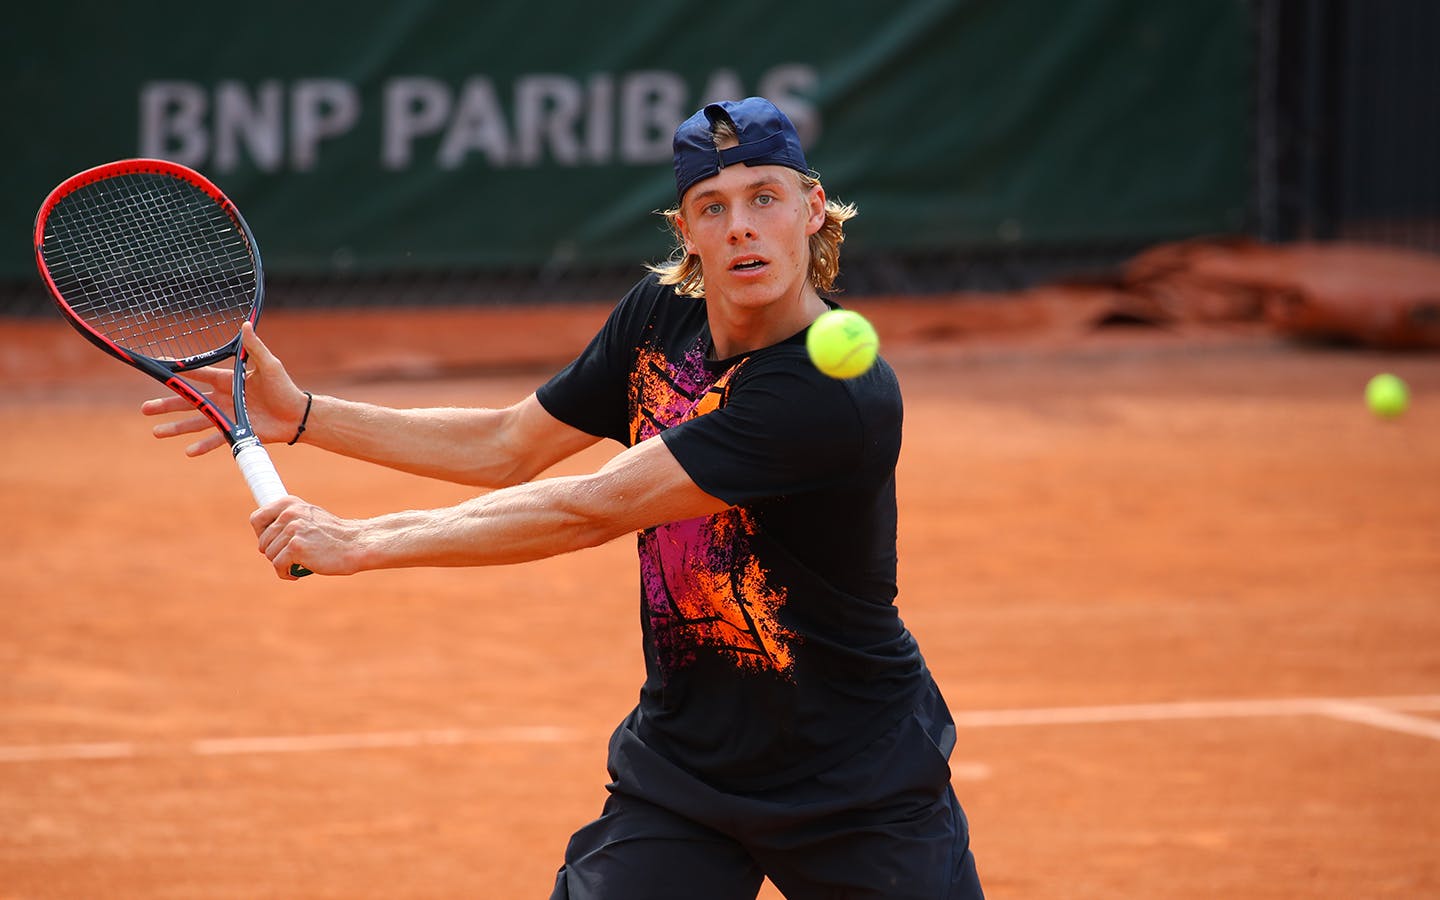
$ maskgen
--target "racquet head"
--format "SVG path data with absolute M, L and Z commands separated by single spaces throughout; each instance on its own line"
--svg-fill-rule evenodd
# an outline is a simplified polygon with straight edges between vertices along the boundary
M 258 321 L 263 299 L 263 271 L 255 238 L 234 204 L 208 179 L 185 166 L 165 160 L 131 158 L 98 166 L 67 178 L 46 197 L 36 217 L 34 240 L 38 270 L 65 319 L 96 346 L 169 386 L 203 413 L 224 435 L 258 504 L 265 505 L 287 493 L 266 451 L 250 427 L 244 401 L 244 353 L 241 343 L 241 325 Z M 234 420 L 177 374 L 236 355 L 232 392 Z M 296 563 L 290 572 L 297 577 L 310 572 Z
M 263 298 L 263 273 L 258 249 L 250 231 L 234 204 L 207 178 L 184 166 L 164 160 L 134 159 L 109 163 L 74 175 L 55 188 L 41 205 L 34 230 L 37 265 L 50 293 L 68 321 L 100 348 L 133 364 L 141 356 L 175 373 L 210 364 L 237 352 L 241 323 L 257 321 Z

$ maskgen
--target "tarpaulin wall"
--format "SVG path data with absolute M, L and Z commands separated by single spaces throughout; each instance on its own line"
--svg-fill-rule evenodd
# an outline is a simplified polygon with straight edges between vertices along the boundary
M 316 276 L 621 265 L 663 257 L 670 247 L 655 211 L 673 202 L 669 139 L 674 125 L 706 100 L 765 93 L 791 114 L 830 193 L 860 206 L 847 254 L 1152 241 L 1244 228 L 1250 187 L 1250 14 L 1245 0 L 1086 0 L 925 0 L 891 3 L 480 3 L 437 0 L 384 4 L 266 0 L 227 6 L 166 1 L 141 5 L 88 2 L 27 3 L 9 11 L 0 39 L 7 117 L 0 190 L 8 239 L 0 243 L 0 280 L 33 277 L 29 228 L 47 189 L 77 169 L 126 156 L 164 156 L 198 167 L 230 193 L 253 225 L 271 274 Z

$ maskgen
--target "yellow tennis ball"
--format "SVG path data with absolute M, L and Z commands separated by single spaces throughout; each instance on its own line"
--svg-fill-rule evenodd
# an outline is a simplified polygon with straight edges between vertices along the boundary
M 844 379 L 856 377 L 868 371 L 877 357 L 879 345 L 878 337 L 873 327 L 863 316 L 853 310 L 833 309 L 823 313 L 810 325 L 806 338 L 806 347 L 812 361 L 821 372 L 833 378 Z
M 1409 391 L 1405 381 L 1390 373 L 1381 373 L 1372 377 L 1366 385 L 1365 396 L 1367 405 L 1373 414 L 1383 418 L 1394 418 L 1400 416 L 1407 410 L 1409 403 Z

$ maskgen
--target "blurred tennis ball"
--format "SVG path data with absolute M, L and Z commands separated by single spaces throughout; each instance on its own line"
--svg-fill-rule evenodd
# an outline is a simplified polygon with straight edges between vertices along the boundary
M 1405 382 L 1396 375 L 1389 373 L 1383 373 L 1373 376 L 1367 383 L 1365 393 L 1366 404 L 1372 413 L 1379 417 L 1388 419 L 1400 416 L 1407 410 L 1409 403 L 1409 391 Z
M 823 313 L 810 325 L 806 339 L 806 347 L 812 361 L 821 372 L 833 378 L 844 379 L 856 377 L 868 371 L 877 357 L 879 344 L 878 337 L 872 325 L 860 314 L 851 310 L 833 309 Z

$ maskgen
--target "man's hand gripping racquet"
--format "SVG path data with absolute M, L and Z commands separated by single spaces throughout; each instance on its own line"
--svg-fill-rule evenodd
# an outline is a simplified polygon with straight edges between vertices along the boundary
M 252 233 L 234 204 L 210 181 L 187 167 L 164 160 L 136 159 L 109 163 L 74 175 L 52 190 L 37 214 L 34 237 L 38 270 L 64 317 L 95 346 L 168 386 L 205 416 L 224 435 L 259 507 L 284 497 L 287 492 L 269 456 L 253 430 L 245 406 L 245 350 L 241 342 L 241 325 L 257 323 L 263 303 L 264 281 L 260 255 Z M 233 420 L 179 374 L 235 357 L 233 384 Z M 289 572 L 298 577 L 311 572 L 295 564 Z

